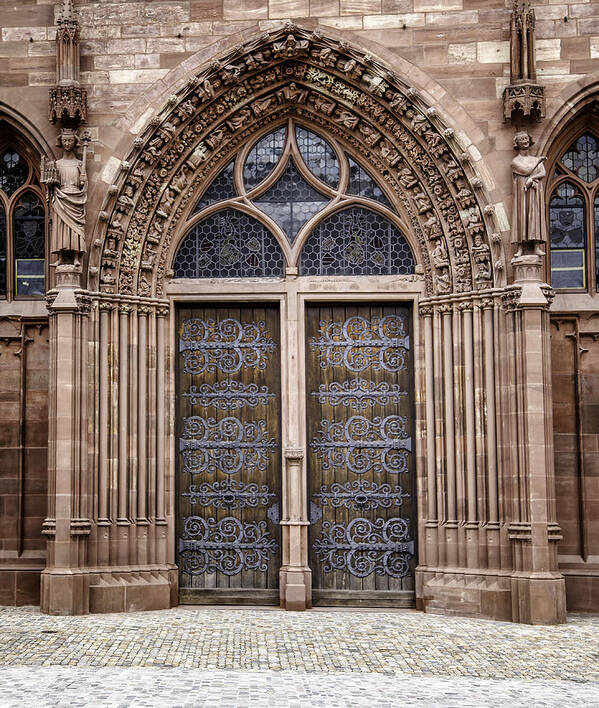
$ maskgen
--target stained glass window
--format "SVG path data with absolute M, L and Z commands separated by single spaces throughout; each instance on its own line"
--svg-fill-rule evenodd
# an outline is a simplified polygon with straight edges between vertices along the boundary
M 382 191 L 369 174 L 358 164 L 352 158 L 348 157 L 348 161 L 350 170 L 350 176 L 348 189 L 348 193 L 373 200 L 383 204 L 389 208 L 391 207 L 387 199 Z
M 7 196 L 11 196 L 14 192 L 26 182 L 29 172 L 29 167 L 27 163 L 20 155 L 15 148 L 9 147 L 0 153 L 0 188 Z
M 4 207 L 0 201 L 0 297 L 4 297 L 6 294 L 7 259 L 7 228 L 6 213 Z
M 284 172 L 274 185 L 262 196 L 256 199 L 256 204 L 276 222 L 280 225 L 289 238 L 293 242 L 299 230 L 304 223 L 324 207 L 329 199 L 310 186 L 303 178 L 291 161 Z
M 45 214 L 43 205 L 39 197 L 32 192 L 25 192 L 14 209 L 13 224 L 14 253 L 15 265 L 15 291 L 17 296 L 32 296 L 43 295 L 45 291 Z
M 340 170 L 338 160 L 333 149 L 324 139 L 312 132 L 300 126 L 296 126 L 296 138 L 299 151 L 304 161 L 312 173 L 319 179 L 333 188 L 338 187 Z
M 198 213 L 206 207 L 214 203 L 236 197 L 235 192 L 233 178 L 234 162 L 231 162 L 221 171 L 209 186 L 197 203 L 193 209 L 192 214 Z
M 550 203 L 550 217 L 549 222 L 551 257 L 551 281 L 553 286 L 557 288 L 586 288 L 585 269 L 585 212 L 583 198 L 572 184 L 566 182 L 561 184 L 554 190 Z
M 586 132 L 573 144 L 563 156 L 561 160 L 562 164 L 586 182 L 593 182 L 599 175 L 599 165 L 598 142 L 594 136 Z
M 284 148 L 286 132 L 285 128 L 281 128 L 261 138 L 250 150 L 244 166 L 244 179 L 246 188 L 250 190 L 258 185 L 273 171 L 281 156 Z
M 414 257 L 404 236 L 394 224 L 380 214 L 365 208 L 356 206 L 334 213 L 325 219 L 315 228 L 302 249 L 300 264 L 300 275 L 387 275 L 412 273 L 414 269 Z
M 333 139 L 326 139 L 307 127 L 290 120 L 287 125 L 265 134 L 246 149 L 242 148 L 235 160 L 221 170 L 195 203 L 192 214 L 197 214 L 208 207 L 216 210 L 187 229 L 173 262 L 175 278 L 283 277 L 286 265 L 298 265 L 301 273 L 307 275 L 329 275 L 333 274 L 376 275 L 413 273 L 414 258 L 406 239 L 393 222 L 376 210 L 363 207 L 357 198 L 372 200 L 392 210 L 392 205 L 367 170 L 347 155 Z M 314 219 L 319 221 L 299 254 L 297 235 Z M 288 241 L 282 248 L 276 241 L 281 230 Z M 341 191 L 341 177 L 349 174 L 347 190 Z M 283 254 L 291 246 L 291 263 L 287 263 Z M 273 222 L 280 228 L 271 231 L 267 225 Z
M 194 226 L 184 238 L 176 254 L 173 267 L 175 277 L 180 278 L 281 277 L 284 273 L 284 258 L 280 247 L 273 234 L 257 219 L 243 212 L 228 207 L 209 216 Z

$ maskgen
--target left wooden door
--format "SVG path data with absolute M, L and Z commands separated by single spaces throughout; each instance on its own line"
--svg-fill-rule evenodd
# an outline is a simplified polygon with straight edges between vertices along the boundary
M 178 348 L 177 359 L 176 445 L 177 495 L 177 556 L 181 603 L 278 603 L 278 578 L 281 561 L 281 546 L 279 525 L 281 484 L 280 399 L 280 329 L 278 308 L 271 306 L 236 306 L 232 305 L 180 308 L 177 317 Z

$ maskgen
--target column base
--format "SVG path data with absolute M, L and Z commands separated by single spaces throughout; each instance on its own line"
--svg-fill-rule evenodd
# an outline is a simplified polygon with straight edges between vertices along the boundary
M 440 569 L 416 569 L 416 607 L 428 613 L 491 619 L 501 621 L 512 621 L 510 578 L 500 575 L 464 571 L 458 572 Z
M 312 583 L 311 570 L 307 568 L 286 566 L 281 568 L 279 573 L 280 589 L 280 605 L 283 609 L 295 611 L 303 611 L 312 607 Z
M 512 609 L 513 621 L 530 624 L 560 624 L 566 622 L 566 598 L 565 579 L 561 576 L 554 576 L 544 575 L 544 577 L 521 574 L 514 574 L 511 579 L 512 593 Z
M 40 609 L 42 613 L 53 615 L 80 615 L 89 613 L 89 587 L 88 578 L 85 573 L 68 569 L 45 569 L 41 575 L 40 602 Z
M 76 615 L 92 613 L 105 613 L 168 609 L 178 604 L 177 593 L 178 577 L 176 569 L 162 568 L 137 570 L 117 569 L 110 571 L 102 571 L 95 569 L 76 571 L 65 569 L 44 570 L 42 574 L 41 589 L 41 612 L 53 615 Z

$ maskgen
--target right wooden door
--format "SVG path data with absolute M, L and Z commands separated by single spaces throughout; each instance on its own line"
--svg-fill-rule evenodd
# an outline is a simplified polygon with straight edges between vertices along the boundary
M 313 594 L 315 603 L 326 604 L 356 603 L 407 606 L 413 605 L 414 585 L 416 514 L 413 441 L 413 372 L 411 348 L 411 312 L 408 306 L 394 304 L 324 305 L 308 306 L 306 313 L 306 355 L 308 467 L 310 519 L 310 564 L 313 575 Z

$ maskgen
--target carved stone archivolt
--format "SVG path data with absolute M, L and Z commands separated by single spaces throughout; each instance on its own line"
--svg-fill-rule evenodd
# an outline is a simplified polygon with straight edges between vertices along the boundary
M 500 244 L 491 241 L 494 214 L 486 207 L 484 191 L 452 129 L 443 124 L 436 109 L 426 104 L 419 94 L 371 57 L 367 57 L 344 43 L 290 25 L 260 37 L 214 61 L 201 73 L 191 77 L 183 89 L 169 98 L 163 110 L 156 114 L 133 142 L 116 182 L 108 191 L 98 227 L 103 231 L 89 260 L 89 287 L 110 294 L 162 296 L 173 251 L 171 243 L 180 236 L 180 225 L 189 212 L 196 194 L 239 150 L 244 143 L 292 115 L 308 125 L 318 126 L 366 163 L 389 192 L 421 251 L 416 256 L 424 268 L 427 294 L 460 293 L 491 287 L 504 267 Z

